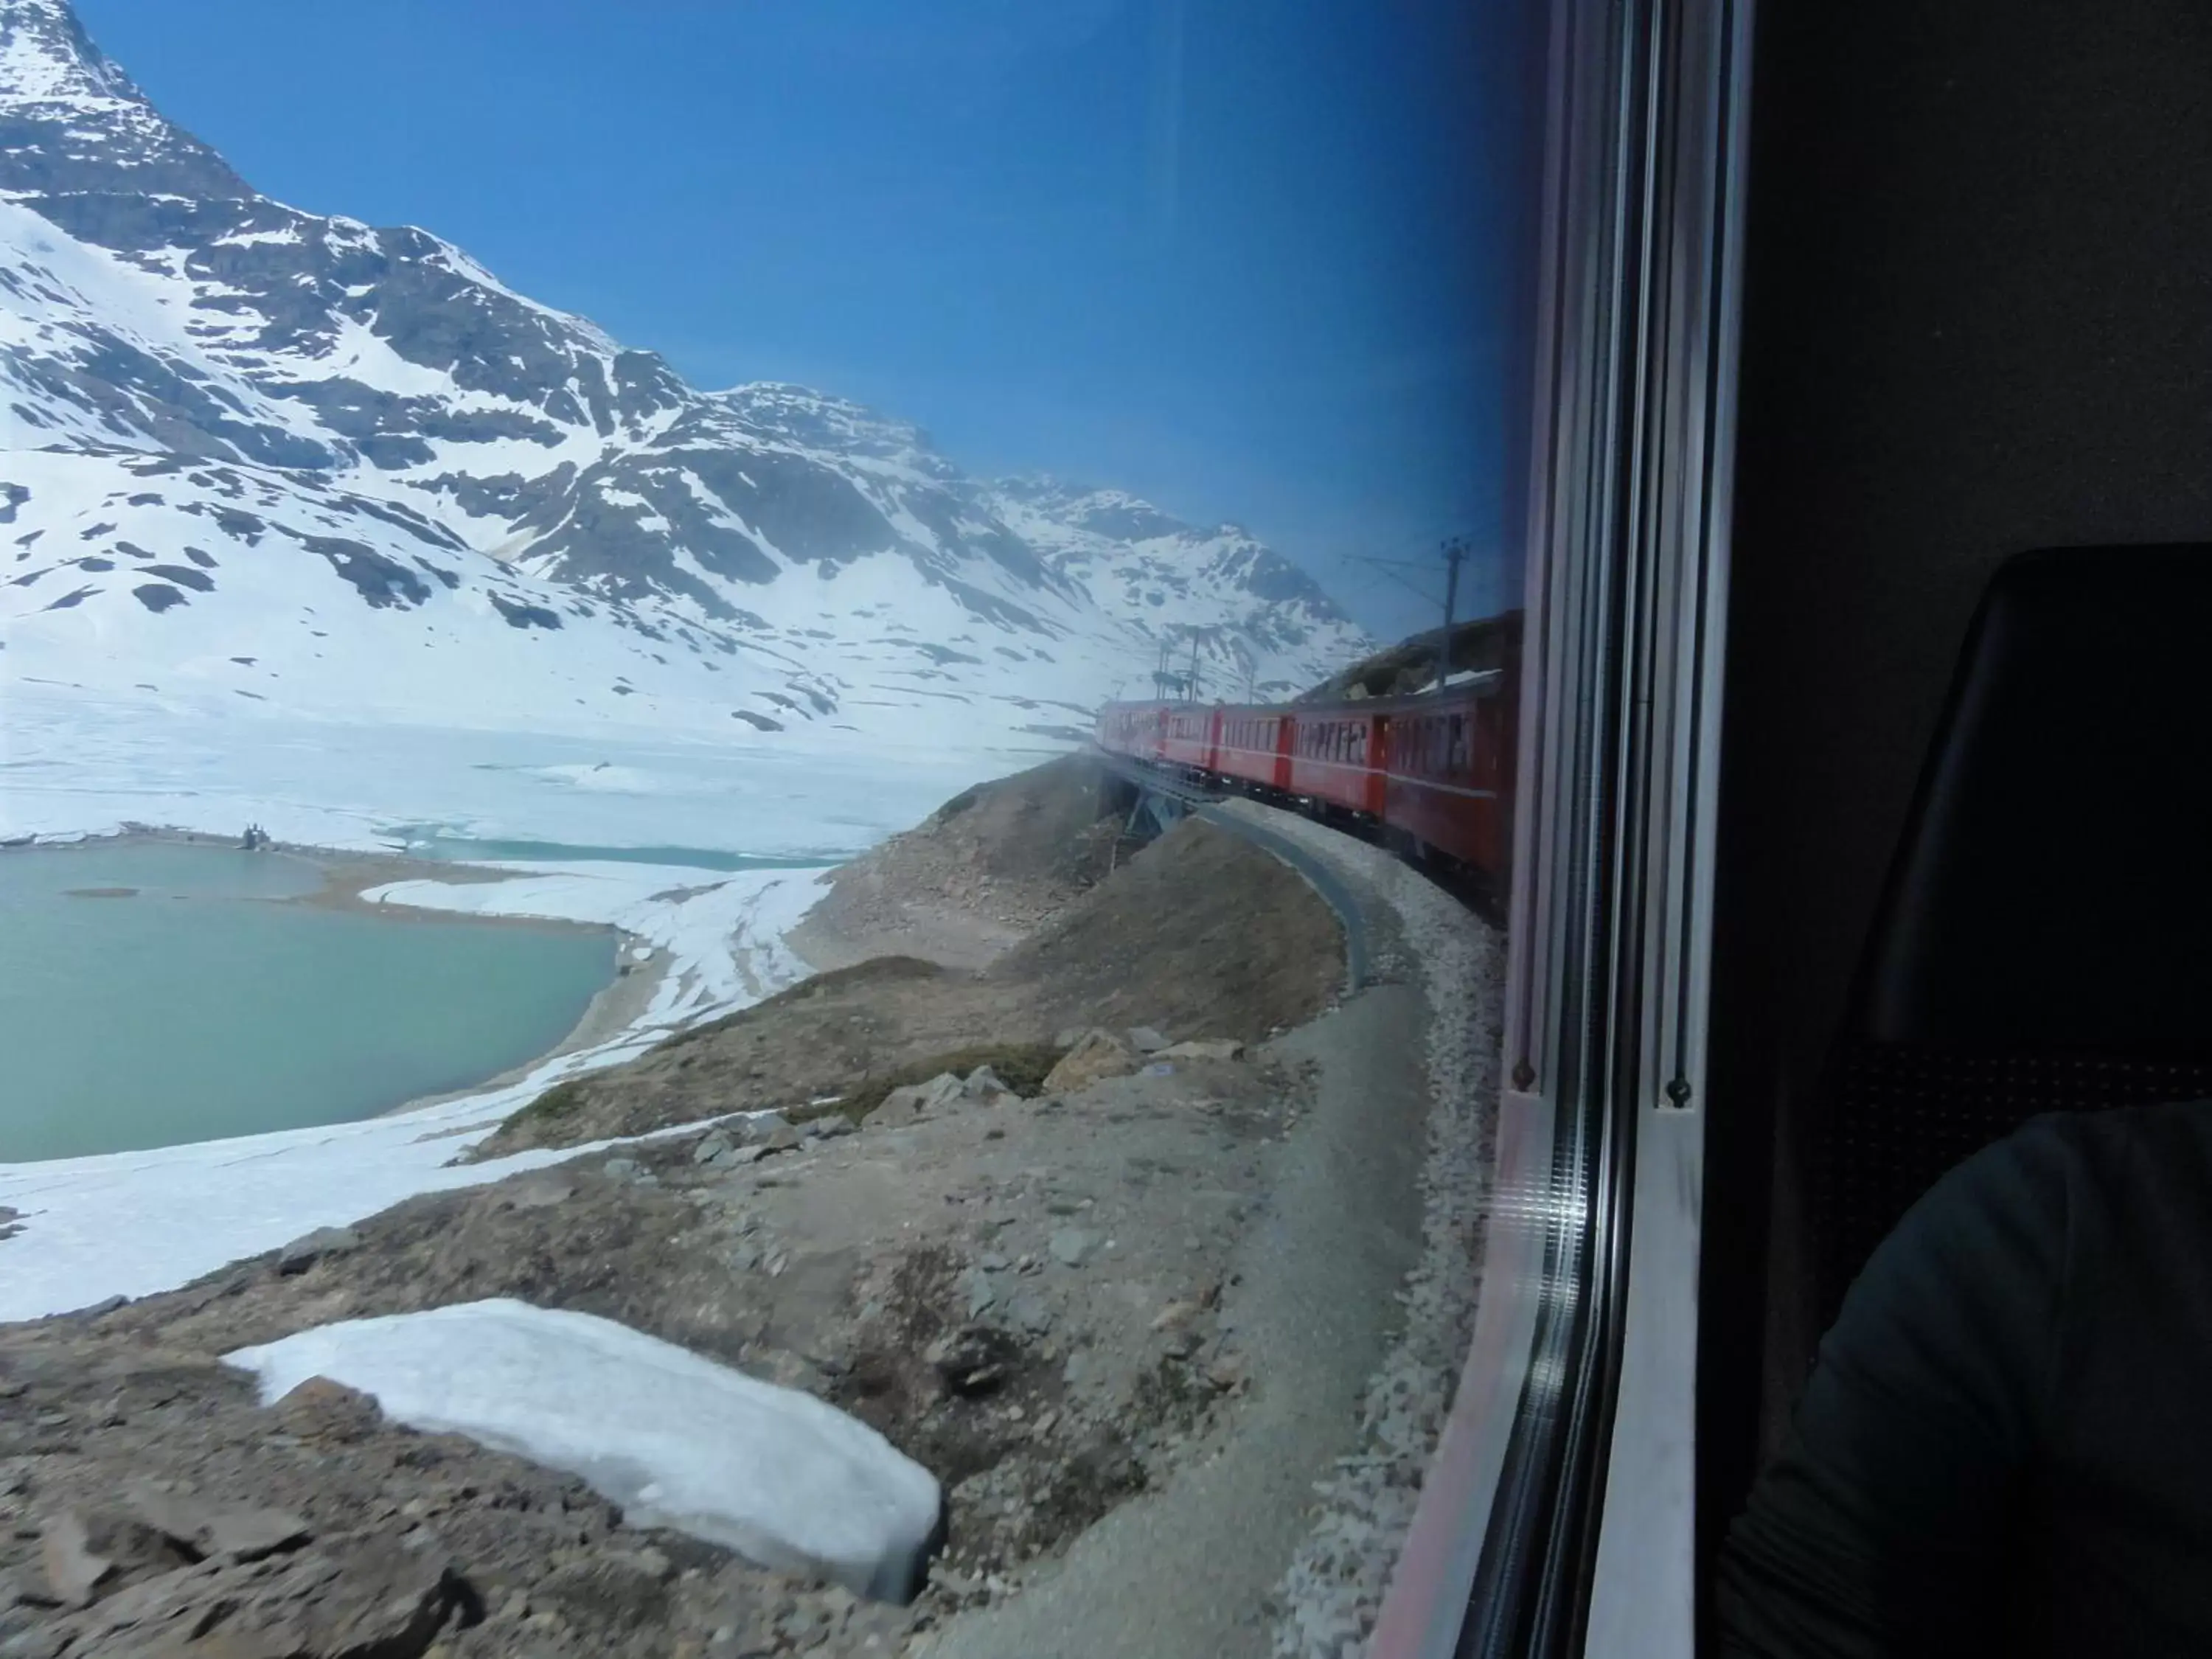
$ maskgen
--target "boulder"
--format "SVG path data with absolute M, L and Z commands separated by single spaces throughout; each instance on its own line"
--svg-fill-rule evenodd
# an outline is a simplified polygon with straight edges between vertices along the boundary
M 304 1440 L 344 1443 L 360 1440 L 381 1427 L 384 1413 L 374 1397 L 325 1376 L 308 1377 L 276 1402 L 275 1409 L 287 1431 Z
M 789 1131 L 793 1126 L 780 1112 L 767 1112 L 746 1117 L 725 1126 L 725 1129 L 734 1133 L 739 1141 L 744 1144 L 763 1144 L 781 1132 Z
M 143 1486 L 133 1490 L 128 1504 L 137 1517 L 197 1557 L 224 1556 L 251 1562 L 307 1541 L 313 1534 L 308 1525 L 300 1516 L 283 1509 L 213 1504 L 189 1494 L 176 1494 Z
M 1149 1328 L 1155 1332 L 1182 1330 L 1189 1326 L 1198 1316 L 1200 1310 L 1197 1304 L 1192 1301 L 1177 1299 L 1169 1302 L 1152 1320 Z
M 122 1589 L 54 1628 L 70 1652 L 132 1659 L 197 1653 L 278 1656 L 303 1659 L 418 1659 L 447 1622 L 474 1599 L 445 1557 L 434 1548 L 412 1548 L 395 1539 L 358 1533 L 320 1549 L 249 1562 L 213 1559 L 169 1571 Z
M 695 1148 L 692 1156 L 695 1164 L 708 1164 L 724 1158 L 734 1149 L 734 1144 L 727 1135 L 719 1132 L 704 1137 Z
M 963 1285 L 966 1293 L 969 1316 L 972 1319 L 980 1316 L 999 1300 L 1000 1292 L 985 1269 L 972 1267 L 963 1275 Z
M 288 1275 L 303 1273 L 316 1262 L 327 1257 L 343 1255 L 357 1249 L 362 1242 L 358 1235 L 349 1228 L 327 1227 L 317 1230 L 283 1248 L 278 1255 L 278 1273 Z
M 1127 1035 L 1130 1046 L 1140 1054 L 1155 1054 L 1170 1046 L 1170 1040 L 1154 1028 L 1141 1026 L 1130 1029 Z
M 924 1112 L 937 1110 L 951 1104 L 961 1097 L 963 1086 L 962 1080 L 950 1072 L 940 1073 L 919 1086 L 919 1109 Z
M 1002 1310 L 1005 1320 L 1025 1334 L 1033 1336 L 1042 1336 L 1049 1332 L 1053 1323 L 1053 1315 L 1036 1292 L 1024 1290 L 1017 1291 L 1007 1299 Z
M 1000 1079 L 993 1067 L 986 1065 L 975 1068 L 963 1082 L 961 1089 L 962 1097 L 968 1101 L 981 1103 L 993 1103 L 1013 1095 L 1015 1091 Z
M 1103 1030 L 1093 1030 L 1085 1035 L 1054 1067 L 1044 1081 L 1043 1091 L 1054 1094 L 1078 1091 L 1103 1079 L 1131 1074 L 1137 1069 L 1138 1060 L 1134 1052 L 1114 1035 Z
M 565 1202 L 574 1195 L 575 1188 L 571 1183 L 550 1173 L 511 1178 L 496 1188 L 497 1202 L 508 1208 L 522 1210 L 551 1207 Z
M 63 1510 L 48 1520 L 40 1528 L 40 1553 L 46 1579 L 54 1598 L 66 1606 L 81 1607 L 93 1601 L 96 1589 L 116 1571 L 118 1563 L 92 1549 L 88 1522 L 76 1510 Z
M 1096 1243 L 1091 1235 L 1077 1228 L 1060 1228 L 1053 1232 L 1048 1242 L 1048 1250 L 1054 1260 L 1067 1267 L 1079 1267 L 1086 1261 Z
M 52 1601 L 77 1608 L 114 1594 L 131 1584 L 191 1563 L 203 1553 L 136 1514 L 106 1507 L 62 1510 L 47 1517 L 39 1530 L 40 1565 Z
M 1245 1045 L 1240 1042 L 1230 1039 L 1203 1039 L 1178 1042 L 1159 1051 L 1157 1057 L 1161 1060 L 1236 1060 L 1243 1055 Z
M 907 1085 L 891 1090 L 881 1103 L 866 1115 L 863 1123 L 869 1127 L 896 1127 L 940 1110 L 963 1097 L 964 1086 L 961 1079 L 947 1072 L 919 1085 Z

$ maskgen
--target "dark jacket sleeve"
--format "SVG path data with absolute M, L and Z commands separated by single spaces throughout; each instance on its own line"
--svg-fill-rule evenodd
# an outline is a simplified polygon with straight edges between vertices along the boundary
M 2040 1119 L 1966 1161 L 1926 1194 L 1869 1260 L 1826 1339 L 1784 1447 L 1760 1479 L 1723 1547 L 1714 1593 L 1723 1654 L 1767 1659 L 1832 1659 L 2008 1651 L 2006 1612 L 2027 1474 L 2044 1426 L 2069 1262 L 2068 1143 L 2057 1119 Z

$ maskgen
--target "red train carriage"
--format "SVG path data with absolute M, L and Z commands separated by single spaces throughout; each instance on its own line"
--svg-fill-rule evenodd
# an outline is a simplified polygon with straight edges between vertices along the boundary
M 1137 704 L 1107 704 L 1099 715 L 1097 731 L 1098 744 L 1105 750 L 1148 762 L 1159 760 L 1170 705 L 1163 703 Z
M 1252 793 L 1301 801 L 1319 816 L 1354 818 L 1406 851 L 1446 857 L 1502 884 L 1512 843 L 1510 781 L 1516 732 L 1515 660 L 1509 651 L 1505 662 L 1437 693 L 1328 704 L 1223 707 L 1184 703 L 1110 704 L 1102 710 L 1097 728 L 1101 748 L 1136 759 L 1215 778 Z
M 1218 707 L 1193 704 L 1166 704 L 1165 727 L 1159 757 L 1169 764 L 1209 773 L 1215 771 L 1214 762 L 1220 711 Z
M 1466 865 L 1495 874 L 1505 871 L 1511 843 L 1510 786 L 1515 738 L 1512 704 L 1501 672 L 1437 697 L 1400 701 L 1384 713 L 1386 740 L 1384 822 L 1393 831 Z
M 1287 711 L 1295 726 L 1289 760 L 1287 788 L 1291 794 L 1342 811 L 1379 821 L 1384 805 L 1380 704 L 1362 703 L 1338 706 L 1296 707 Z
M 1222 709 L 1215 767 L 1221 775 L 1273 793 L 1288 791 L 1291 746 L 1295 725 L 1289 711 L 1277 707 L 1234 707 Z

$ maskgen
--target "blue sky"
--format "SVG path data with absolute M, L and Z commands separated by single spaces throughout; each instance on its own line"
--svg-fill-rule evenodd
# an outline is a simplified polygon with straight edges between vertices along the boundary
M 956 462 L 977 473 L 1039 470 L 1133 489 L 1186 519 L 1242 522 L 1315 570 L 1369 625 L 1393 633 L 1433 619 L 1406 588 L 1345 555 L 1419 559 L 1449 531 L 1496 543 L 1517 394 L 1528 121 L 1534 95 L 1513 0 L 77 0 L 87 28 L 171 116 L 217 147 L 258 188 L 307 209 L 434 229 L 532 296 L 583 313 L 707 387 L 770 378 L 811 384 L 921 423 Z M 1488 608 L 1512 578 L 1480 575 L 1474 603 Z

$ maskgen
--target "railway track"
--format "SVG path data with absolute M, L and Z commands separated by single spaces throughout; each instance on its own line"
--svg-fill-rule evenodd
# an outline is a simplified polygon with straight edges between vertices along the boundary
M 1337 914 L 1346 930 L 1349 989 L 1356 990 L 1368 981 L 1369 948 L 1365 924 L 1353 900 L 1334 873 L 1290 840 L 1239 816 L 1219 810 L 1224 800 L 1249 799 L 1287 811 L 1380 848 L 1422 875 L 1494 927 L 1504 927 L 1503 896 L 1489 873 L 1443 856 L 1388 825 L 1346 813 L 1330 803 L 1288 796 L 1231 778 L 1193 773 L 1189 769 L 1157 765 L 1094 745 L 1090 752 L 1103 767 L 1133 789 L 1173 803 L 1178 815 L 1194 816 L 1262 847 L 1297 870 Z

